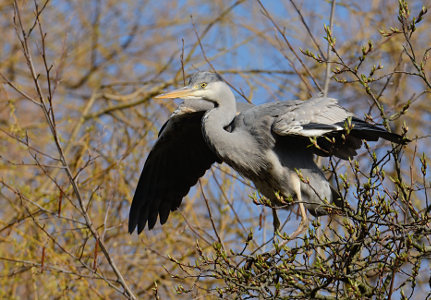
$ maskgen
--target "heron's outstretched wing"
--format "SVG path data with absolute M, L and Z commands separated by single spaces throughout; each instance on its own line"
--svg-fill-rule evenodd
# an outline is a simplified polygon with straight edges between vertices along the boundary
M 146 161 L 138 183 L 129 213 L 129 232 L 132 233 L 137 226 L 139 234 L 144 228 L 147 222 L 149 230 L 153 228 L 159 215 L 161 224 L 165 223 L 170 212 L 176 210 L 180 205 L 183 197 L 187 194 L 189 190 L 214 162 L 218 160 L 216 156 L 208 147 L 203 138 L 201 128 L 201 120 L 205 111 L 174 115 L 163 125 L 157 141 L 153 147 Z
M 384 129 L 365 122 L 357 118 L 350 112 L 338 105 L 337 99 L 322 97 L 320 98 L 315 98 L 305 101 L 294 101 L 290 106 L 284 106 L 280 113 L 274 120 L 272 127 L 272 131 L 279 136 L 287 136 L 301 138 L 316 138 L 315 146 L 314 150 L 316 154 L 323 156 L 334 155 L 343 159 L 347 159 L 357 154 L 356 150 L 362 146 L 362 139 L 374 141 L 383 138 L 390 141 L 398 143 L 402 143 L 404 139 L 400 136 L 389 132 Z

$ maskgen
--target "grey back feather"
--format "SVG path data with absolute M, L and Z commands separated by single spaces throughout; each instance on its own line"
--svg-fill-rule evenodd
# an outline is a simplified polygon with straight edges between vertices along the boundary
M 313 98 L 306 101 L 294 101 L 291 106 L 285 107 L 284 111 L 274 121 L 272 128 L 273 132 L 281 136 L 288 135 L 300 135 L 308 137 L 323 135 L 328 132 L 336 130 L 340 130 L 344 129 L 336 123 L 344 122 L 349 117 L 354 115 L 337 104 L 339 102 L 334 98 Z M 317 126 L 307 126 L 305 125 L 315 124 Z

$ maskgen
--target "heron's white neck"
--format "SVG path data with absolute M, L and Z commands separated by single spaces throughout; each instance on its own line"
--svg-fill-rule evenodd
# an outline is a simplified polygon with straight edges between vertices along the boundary
M 205 139 L 212 150 L 216 152 L 219 157 L 226 161 L 230 161 L 236 153 L 235 148 L 238 149 L 244 145 L 242 140 L 243 136 L 235 131 L 229 132 L 224 128 L 229 125 L 235 117 L 237 112 L 235 98 L 231 90 L 227 87 L 224 91 L 223 95 L 219 95 L 220 99 L 219 98 L 218 106 L 210 110 L 204 115 L 202 128 Z

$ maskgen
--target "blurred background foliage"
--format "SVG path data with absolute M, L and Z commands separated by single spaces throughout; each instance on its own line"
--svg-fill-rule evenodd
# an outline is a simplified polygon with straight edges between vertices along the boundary
M 284 297 L 333 299 L 354 298 L 400 298 L 423 299 L 430 294 L 430 218 L 428 160 L 430 145 L 431 119 L 429 46 L 431 18 L 425 12 L 431 1 L 346 0 L 336 1 L 332 29 L 324 30 L 330 23 L 331 1 L 316 0 L 254 1 L 250 0 L 114 1 L 110 0 L 70 1 L 0 1 L 0 25 L 2 40 L 0 47 L 0 299 L 48 299 L 87 298 L 92 299 L 143 298 L 273 298 Z M 166 224 L 138 236 L 127 234 L 128 211 L 142 166 L 161 126 L 176 107 L 174 101 L 152 101 L 153 95 L 184 85 L 182 67 L 186 76 L 198 70 L 216 70 L 237 89 L 237 100 L 259 104 L 275 100 L 306 99 L 321 92 L 324 88 L 328 40 L 331 46 L 329 94 L 360 117 L 406 134 L 413 141 L 401 152 L 385 142 L 372 143 L 352 162 L 323 160 L 322 164 L 351 207 L 347 216 L 323 217 L 315 221 L 306 235 L 287 242 L 282 250 L 275 245 L 284 238 L 273 235 L 271 209 L 255 205 L 253 198 L 258 197 L 250 184 L 225 165 L 215 165 L 188 195 L 178 212 L 173 213 Z M 295 230 L 298 222 L 294 210 L 280 213 L 280 220 L 288 220 L 281 231 L 287 235 Z

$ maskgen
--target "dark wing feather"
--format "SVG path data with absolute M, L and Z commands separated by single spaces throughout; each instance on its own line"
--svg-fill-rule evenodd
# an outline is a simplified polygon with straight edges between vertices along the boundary
M 129 232 L 132 233 L 137 226 L 139 234 L 147 224 L 149 229 L 153 228 L 159 215 L 161 225 L 165 223 L 170 213 L 178 208 L 183 198 L 189 190 L 214 162 L 218 160 L 214 153 L 207 146 L 203 138 L 201 128 L 201 121 L 204 111 L 192 113 L 174 115 L 163 125 L 157 141 L 153 147 L 146 161 L 138 183 L 129 213 Z

